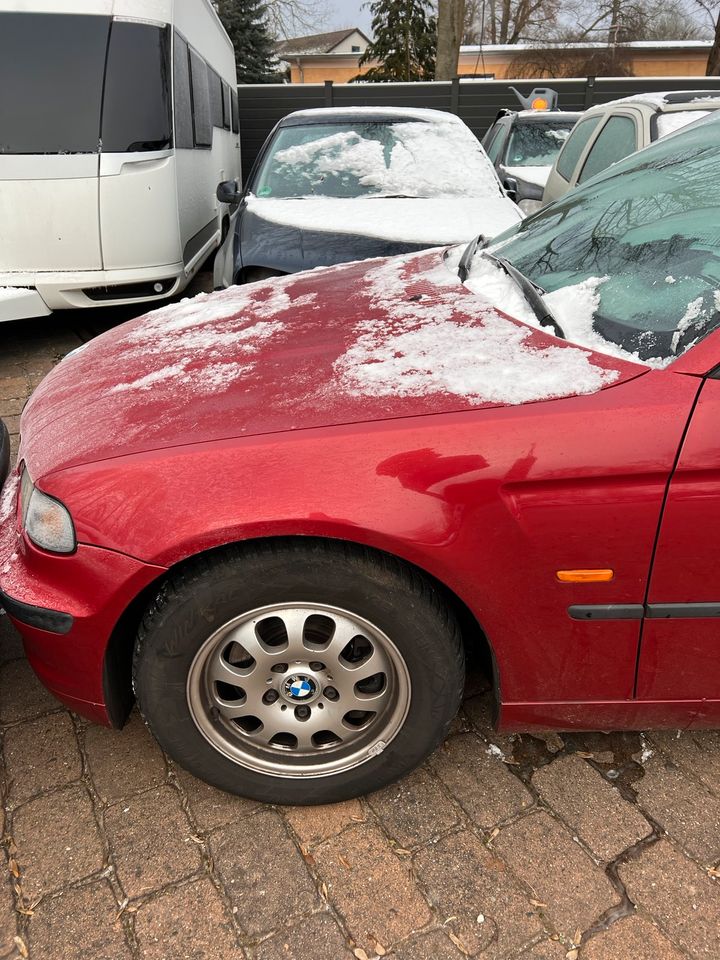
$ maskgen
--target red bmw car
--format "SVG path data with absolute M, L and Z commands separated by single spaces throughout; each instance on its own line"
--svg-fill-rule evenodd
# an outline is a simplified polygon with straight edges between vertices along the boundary
M 24 637 L 27 655 L 41 680 L 70 708 L 101 723 L 122 726 L 134 698 L 159 743 L 185 768 L 226 790 L 280 803 L 330 802 L 374 789 L 410 771 L 443 739 L 461 698 L 466 650 L 476 646 L 492 666 L 500 729 L 714 726 L 720 722 L 720 567 L 716 561 L 720 519 L 720 118 L 700 123 L 630 158 L 492 242 L 325 269 L 217 293 L 166 307 L 103 335 L 63 361 L 41 384 L 24 410 L 19 462 L 5 483 L 0 510 L 0 601 Z

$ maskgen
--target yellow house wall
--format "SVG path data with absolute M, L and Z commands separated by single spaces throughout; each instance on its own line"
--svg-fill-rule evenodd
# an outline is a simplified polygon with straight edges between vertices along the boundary
M 705 75 L 708 53 L 699 49 L 698 51 L 680 51 L 676 54 L 665 51 L 639 51 L 632 54 L 631 65 L 633 74 L 637 76 L 669 77 L 676 76 L 698 76 Z M 496 79 L 510 79 L 515 78 L 512 64 L 516 58 L 506 54 L 485 53 L 483 58 L 476 55 L 461 55 L 458 71 L 459 75 L 478 73 L 493 73 Z M 562 63 L 562 52 L 558 50 L 558 63 Z

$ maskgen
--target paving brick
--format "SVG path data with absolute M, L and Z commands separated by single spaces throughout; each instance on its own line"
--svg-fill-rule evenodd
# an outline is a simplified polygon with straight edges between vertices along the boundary
M 259 946 L 253 953 L 254 960 L 355 960 L 355 956 L 336 922 L 329 914 L 319 913 L 305 919 L 293 926 L 285 929 Z
M 645 776 L 635 784 L 639 803 L 652 815 L 671 836 L 682 844 L 690 854 L 705 864 L 712 865 L 720 858 L 720 799 L 709 792 L 707 788 L 685 773 L 673 762 L 657 755 L 645 763 Z
M 717 794 L 720 789 L 720 730 L 699 730 L 697 731 L 684 731 L 678 736 L 679 731 L 656 731 L 649 735 L 653 745 L 659 748 L 684 770 L 690 773 L 700 780 L 711 790 Z
M 408 860 L 401 860 L 393 851 L 384 835 L 371 824 L 359 824 L 317 848 L 314 853 L 317 869 L 327 884 L 329 898 L 343 916 L 353 937 L 367 953 L 377 940 L 385 947 L 416 932 L 428 923 L 431 918 L 430 910 L 410 874 Z
M 440 921 L 459 938 L 465 950 L 470 954 L 480 953 L 487 958 L 502 956 L 521 947 L 543 930 L 541 922 L 528 897 L 511 875 L 505 864 L 471 833 L 467 831 L 446 837 L 422 850 L 413 859 L 418 878 L 438 911 Z
M 243 960 L 245 955 L 238 944 L 233 924 L 220 895 L 209 879 L 202 879 L 165 893 L 141 906 L 136 915 L 135 930 L 139 945 L 139 953 L 142 960 L 219 960 Z
M 122 925 L 117 919 L 118 907 L 107 882 L 102 881 L 92 885 L 70 890 L 58 897 L 45 899 L 35 909 L 35 913 L 30 922 L 29 939 L 30 956 L 35 960 L 122 960 L 131 960 L 131 953 L 124 936 Z
M 73 786 L 29 801 L 16 811 L 13 818 L 13 835 L 17 848 L 17 859 L 22 872 L 22 884 L 25 895 L 32 900 L 65 884 L 89 875 L 101 869 L 104 863 L 104 854 L 93 813 L 91 799 L 83 786 Z
M 696 864 L 673 847 L 669 841 L 663 840 L 645 849 L 637 858 L 619 867 L 619 874 L 632 901 L 649 913 L 658 921 L 664 933 L 695 957 L 711 957 L 715 960 L 720 954 L 720 884 L 712 879 Z
M 24 658 L 25 656 L 21 638 L 19 634 L 13 626 L 9 618 L 4 612 L 0 612 L 0 663 L 2 664 L 12 660 Z
M 19 398 L 24 399 L 29 393 L 29 389 L 27 379 L 24 375 L 18 375 L 14 376 L 6 376 L 0 377 L 0 401 Z
M 461 960 L 468 955 L 461 952 L 451 940 L 446 932 L 435 930 L 428 933 L 413 937 L 399 945 L 391 954 L 392 960 Z
M 85 736 L 85 746 L 91 777 L 98 793 L 105 801 L 129 796 L 139 791 L 159 785 L 165 779 L 166 769 L 162 753 L 138 714 L 134 712 L 125 727 L 119 731 L 96 725 L 88 726 Z
M 187 795 L 191 812 L 201 830 L 206 831 L 237 821 L 250 814 L 258 808 L 258 804 L 253 801 L 219 790 L 200 780 L 178 767 L 174 766 L 175 774 L 181 787 Z
M 2 876 L 0 883 L 0 959 L 14 951 L 14 937 L 17 932 L 17 915 L 15 911 L 14 895 L 8 878 Z M 3 875 L 5 873 L 5 865 L 3 861 L 2 866 Z
M 600 858 L 610 861 L 622 851 L 650 833 L 653 829 L 648 822 L 632 804 L 624 800 L 618 791 L 584 760 L 574 754 L 560 758 L 533 774 L 533 784 L 543 797 Z
M 371 806 L 381 820 L 388 833 L 404 847 L 413 847 L 424 843 L 432 837 L 451 827 L 458 822 L 459 812 L 432 775 L 422 767 L 399 782 L 373 794 L 368 798 Z
M 486 830 L 529 807 L 534 802 L 532 796 L 522 783 L 509 771 L 508 766 L 495 756 L 489 755 L 487 746 L 472 733 L 451 738 L 430 758 L 430 765 L 474 822 Z
M 504 829 L 493 843 L 496 851 L 534 892 L 534 898 L 546 904 L 545 913 L 563 934 L 572 937 L 577 929 L 584 930 L 605 911 L 619 902 L 619 897 L 604 873 L 549 814 L 541 812 L 527 817 Z
M 181 806 L 181 799 L 176 790 L 166 786 L 150 792 L 139 795 L 110 807 L 105 814 L 105 825 L 117 870 L 117 875 L 128 897 L 133 898 L 151 892 L 191 874 L 202 867 L 202 859 L 199 845 L 191 839 L 192 830 Z
M 648 919 L 634 915 L 613 924 L 608 930 L 589 940 L 580 952 L 581 960 L 616 960 L 627 957 L 633 960 L 684 960 L 684 956 Z
M 240 924 L 251 935 L 272 932 L 293 918 L 308 912 L 319 905 L 319 897 L 302 857 L 290 837 L 280 816 L 272 811 L 268 810 L 221 829 L 213 834 L 209 842 L 217 872 L 236 909 Z
M 60 708 L 60 704 L 38 681 L 25 659 L 11 661 L 0 667 L 0 724 L 31 718 Z
M 563 960 L 567 957 L 568 951 L 567 947 L 557 940 L 544 939 L 535 944 L 520 954 L 516 955 L 512 960 Z M 614 960 L 633 960 L 633 958 L 622 958 L 618 957 Z
M 35 720 L 22 723 L 10 728 L 5 734 L 4 753 L 10 790 L 10 800 L 15 804 L 44 790 L 64 785 L 78 779 L 82 772 L 82 763 L 72 720 L 67 713 L 54 713 Z
M 360 802 L 356 800 L 350 800 L 342 803 L 301 807 L 297 806 L 284 808 L 284 812 L 290 824 L 302 843 L 312 845 L 336 835 L 347 827 L 360 820 L 365 820 L 365 815 Z

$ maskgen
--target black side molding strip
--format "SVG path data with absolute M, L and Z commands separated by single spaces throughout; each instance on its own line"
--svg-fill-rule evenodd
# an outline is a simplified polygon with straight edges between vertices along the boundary
M 720 618 L 720 602 L 697 602 L 693 603 L 662 603 L 648 604 L 644 615 L 649 619 L 677 619 L 700 618 Z
M 24 624 L 50 632 L 63 635 L 69 632 L 73 625 L 73 618 L 70 614 L 28 604 L 14 599 L 0 590 L 0 605 L 6 610 L 9 615 Z
M 569 616 L 575 620 L 641 620 L 644 615 L 644 608 L 642 604 L 598 604 L 596 605 L 573 605 L 568 608 Z

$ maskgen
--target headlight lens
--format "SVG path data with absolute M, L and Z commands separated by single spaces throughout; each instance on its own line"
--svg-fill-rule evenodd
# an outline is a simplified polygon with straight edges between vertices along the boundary
M 75 532 L 71 516 L 66 507 L 57 500 L 45 494 L 34 486 L 26 469 L 24 467 L 21 482 L 21 509 L 22 523 L 29 538 L 36 546 L 54 553 L 72 553 L 76 548 Z

